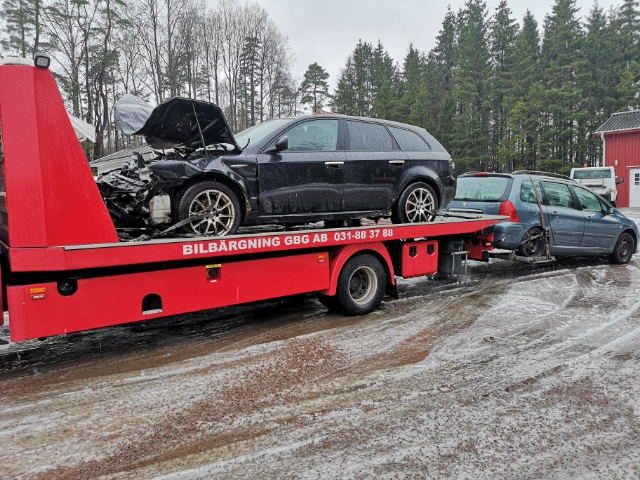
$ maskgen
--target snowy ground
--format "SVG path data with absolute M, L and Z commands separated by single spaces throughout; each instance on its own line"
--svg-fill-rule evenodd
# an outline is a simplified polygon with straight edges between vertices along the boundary
M 640 470 L 640 254 L 627 266 L 613 266 L 602 260 L 571 261 L 541 268 L 500 262 L 470 264 L 469 273 L 456 280 L 415 279 L 401 282 L 401 300 L 388 299 L 379 312 L 354 319 L 327 313 L 312 296 L 228 309 L 8 346 L 0 351 L 0 478 L 60 478 L 159 478 L 172 479 L 223 478 L 639 478 Z M 640 220 L 640 210 L 626 211 Z

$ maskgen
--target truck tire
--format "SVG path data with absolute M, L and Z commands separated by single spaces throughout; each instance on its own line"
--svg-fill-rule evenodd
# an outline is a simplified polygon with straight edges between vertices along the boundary
M 612 253 L 609 257 L 610 262 L 616 264 L 624 264 L 629 263 L 635 251 L 635 241 L 631 234 L 624 232 L 620 236 Z
M 203 181 L 189 186 L 179 194 L 176 208 L 179 222 L 206 212 L 207 216 L 188 223 L 182 227 L 185 231 L 201 236 L 221 236 L 234 234 L 240 225 L 242 215 L 239 201 L 236 194 L 227 186 L 215 181 Z
M 341 309 L 340 302 L 337 295 L 331 296 L 321 293 L 317 293 L 316 295 L 319 302 L 330 311 L 340 311 Z
M 384 295 L 386 284 L 386 276 L 384 267 L 378 258 L 370 254 L 358 254 L 347 261 L 343 267 L 339 276 L 336 296 L 339 302 L 339 306 L 344 313 L 350 315 L 361 315 L 369 313 L 378 308 Z
M 397 224 L 408 223 L 429 222 L 434 220 L 435 216 L 429 212 L 438 211 L 438 199 L 432 188 L 424 182 L 415 182 L 406 187 L 395 204 L 392 211 L 392 222 Z

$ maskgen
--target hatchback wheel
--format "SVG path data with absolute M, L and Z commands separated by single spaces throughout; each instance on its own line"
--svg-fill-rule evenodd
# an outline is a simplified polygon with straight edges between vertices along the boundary
M 393 209 L 392 214 L 392 221 L 395 223 L 414 223 L 429 222 L 435 220 L 435 213 L 438 209 L 438 200 L 436 194 L 430 186 L 422 182 L 417 182 L 410 185 L 404 190 Z
M 542 255 L 545 249 L 545 244 L 543 234 L 541 230 L 537 228 L 532 228 L 526 232 L 518 248 L 518 252 L 521 256 L 528 257 L 538 257 Z
M 628 233 L 624 233 L 620 235 L 613 252 L 609 257 L 610 262 L 616 264 L 624 264 L 629 263 L 633 254 L 635 250 L 635 242 L 632 236 Z
M 188 232 L 201 236 L 221 236 L 234 234 L 240 225 L 241 217 L 241 211 L 238 199 L 234 192 L 224 184 L 213 181 L 204 181 L 192 185 L 182 192 L 178 199 L 177 206 L 179 221 L 194 218 L 183 227 Z

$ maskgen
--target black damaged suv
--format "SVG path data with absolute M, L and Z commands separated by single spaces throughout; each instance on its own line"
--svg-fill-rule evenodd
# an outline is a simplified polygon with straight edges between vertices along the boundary
M 432 221 L 434 212 L 449 205 L 455 191 L 452 157 L 426 130 L 401 123 L 331 114 L 270 120 L 233 135 L 219 107 L 210 103 L 176 97 L 156 107 L 142 127 L 130 133 L 144 135 L 148 144 L 157 149 L 172 148 L 174 152 L 151 162 L 145 188 L 123 198 L 122 183 L 113 189 L 114 181 L 97 180 L 116 224 L 129 224 L 137 220 L 153 225 L 182 223 L 182 228 L 201 236 L 217 236 L 234 234 L 240 225 L 273 224 L 301 224 L 309 222 L 391 217 L 397 223 Z M 167 205 L 167 195 L 171 204 L 171 215 L 157 214 L 158 205 Z M 116 174 L 122 177 L 133 177 L 130 171 Z

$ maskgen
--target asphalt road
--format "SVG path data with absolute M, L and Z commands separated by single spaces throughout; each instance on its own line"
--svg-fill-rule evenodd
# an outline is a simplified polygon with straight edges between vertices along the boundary
M 603 260 L 579 260 L 535 267 L 496 261 L 489 264 L 470 263 L 469 274 L 447 280 L 423 278 L 400 282 L 400 300 L 386 299 L 380 311 L 350 319 L 326 311 L 311 295 L 95 331 L 9 345 L 0 348 L 0 478 L 210 478 L 640 478 L 640 254 L 627 266 L 614 266 Z

